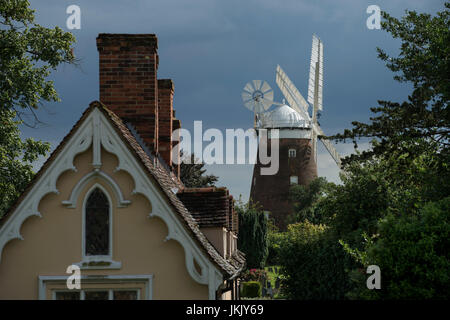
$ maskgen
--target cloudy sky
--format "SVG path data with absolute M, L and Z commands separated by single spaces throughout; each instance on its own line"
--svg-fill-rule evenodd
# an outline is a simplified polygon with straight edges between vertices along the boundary
M 58 103 L 45 103 L 38 116 L 43 123 L 36 128 L 23 127 L 23 136 L 49 141 L 53 150 L 78 119 L 91 101 L 99 99 L 98 72 L 98 56 L 95 40 L 99 33 L 154 33 L 158 35 L 160 63 L 157 78 L 172 78 L 175 84 L 174 108 L 184 128 L 192 129 L 194 120 L 203 120 L 203 129 L 250 128 L 253 124 L 253 114 L 243 107 L 240 94 L 245 84 L 252 79 L 266 80 L 274 90 L 276 102 L 283 98 L 275 83 L 275 68 L 279 63 L 303 95 L 306 96 L 312 33 L 318 34 L 324 44 L 324 109 L 320 122 L 325 133 L 331 135 L 351 126 L 351 121 L 367 121 L 371 115 L 369 110 L 379 99 L 402 100 L 408 95 L 408 87 L 394 81 L 391 74 L 376 56 L 376 47 L 380 47 L 393 54 L 398 52 L 399 42 L 380 30 L 370 30 L 365 26 L 369 14 L 365 12 L 369 5 L 375 5 L 397 17 L 403 15 L 405 9 L 434 13 L 443 8 L 443 0 L 370 0 L 188 0 L 145 0 L 127 1 L 123 0 L 69 1 L 31 0 L 31 7 L 36 9 L 37 23 L 47 27 L 59 26 L 67 31 L 66 22 L 68 15 L 65 8 L 76 3 L 81 9 L 81 30 L 72 30 L 77 40 L 74 51 L 81 63 L 79 67 L 61 66 L 52 76 L 62 101 Z M 219 184 L 228 187 L 234 196 L 248 200 L 253 165 L 212 165 L 207 169 L 220 177 Z M 318 157 L 319 175 L 338 182 L 338 169 L 321 144 Z M 336 149 L 344 155 L 353 151 L 351 144 L 336 145 Z

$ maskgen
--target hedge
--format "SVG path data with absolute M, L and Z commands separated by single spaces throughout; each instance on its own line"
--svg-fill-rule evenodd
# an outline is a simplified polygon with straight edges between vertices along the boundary
M 243 282 L 242 285 L 242 291 L 241 295 L 242 297 L 253 298 L 261 297 L 262 290 L 261 285 L 258 281 L 250 281 L 248 282 Z

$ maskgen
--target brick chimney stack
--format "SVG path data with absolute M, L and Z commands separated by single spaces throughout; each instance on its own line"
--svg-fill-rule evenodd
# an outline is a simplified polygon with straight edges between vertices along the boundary
M 97 48 L 99 52 L 100 90 L 100 101 L 104 104 L 124 121 L 132 124 L 149 148 L 158 153 L 158 94 L 157 71 L 158 67 L 157 38 L 155 34 L 100 34 L 97 38 Z
M 177 177 L 180 177 L 181 170 L 180 165 L 180 159 L 181 161 L 180 153 L 179 153 L 176 155 L 177 159 L 173 159 L 173 161 L 177 160 L 175 161 L 179 164 L 177 165 L 174 164 L 173 169 L 174 172 Z M 181 122 L 179 119 L 175 119 L 175 111 L 174 109 L 173 113 L 172 130 L 174 131 L 181 128 Z M 180 138 L 179 134 L 177 135 L 174 134 L 175 140 L 178 140 L 176 141 L 172 141 L 172 148 L 175 148 L 179 142 Z
M 172 164 L 172 137 L 174 114 L 173 106 L 174 86 L 172 79 L 158 79 L 158 121 L 159 139 L 158 146 L 159 152 L 166 163 L 170 165 Z

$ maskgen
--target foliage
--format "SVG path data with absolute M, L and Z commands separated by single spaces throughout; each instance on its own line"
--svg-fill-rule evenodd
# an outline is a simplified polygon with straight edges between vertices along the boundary
M 214 186 L 217 181 L 218 181 L 218 177 L 213 175 L 205 175 L 206 169 L 203 169 L 205 163 L 198 163 L 198 160 L 194 157 L 194 153 L 189 156 L 185 156 L 181 155 L 182 158 L 190 158 L 189 161 L 182 161 L 180 165 L 180 176 L 181 180 L 186 187 L 193 188 L 207 187 Z
M 264 212 L 261 208 L 250 202 L 246 204 L 238 203 L 236 205 L 236 209 L 239 219 L 239 229 L 238 246 L 241 251 L 245 253 L 247 265 L 250 268 L 255 268 L 259 269 L 264 267 L 267 258 L 268 252 L 267 225 L 267 219 Z
M 448 299 L 450 292 L 450 255 L 448 251 L 450 244 L 450 197 L 439 201 L 426 204 L 420 211 L 419 215 L 403 216 L 395 216 L 390 214 L 379 222 L 379 232 L 376 241 L 370 240 L 366 242 L 366 246 L 363 251 L 353 250 L 347 247 L 346 250 L 353 255 L 366 267 L 372 264 L 378 265 L 381 269 L 382 283 L 381 290 L 367 290 L 363 276 L 359 273 L 354 273 L 353 278 L 358 286 L 348 295 L 354 298 L 377 299 Z
M 20 114 L 26 109 L 34 113 L 34 111 L 42 100 L 49 101 L 58 101 L 58 96 L 51 81 L 47 79 L 51 71 L 62 63 L 71 63 L 75 61 L 71 48 L 75 40 L 72 34 L 64 31 L 58 27 L 52 29 L 43 27 L 34 22 L 34 10 L 29 8 L 29 2 L 25 0 L 3 0 L 0 4 L 0 44 L 1 50 L 0 57 L 0 104 L 2 108 L 15 111 Z
M 17 117 L 21 118 L 27 110 L 34 115 L 35 110 L 42 101 L 59 101 L 52 81 L 46 79 L 55 68 L 62 63 L 75 63 L 71 48 L 75 38 L 69 33 L 64 32 L 58 27 L 51 29 L 42 27 L 34 22 L 34 11 L 30 9 L 28 1 L 20 0 L 2 0 L 0 5 L 0 149 L 0 197 L 2 201 L 0 205 L 0 218 L 25 188 L 34 175 L 32 165 L 37 158 L 46 154 L 49 149 L 49 145 L 40 141 L 35 141 L 30 138 L 23 141 L 20 137 L 19 126 L 24 121 L 16 121 Z
M 15 113 L 12 111 L 0 109 L 0 119 L 1 117 L 0 132 L 0 199 L 2 199 L 0 206 L 0 219 L 25 188 L 34 175 L 32 164 L 40 155 L 44 155 L 49 149 L 49 144 L 29 138 L 24 141 L 20 140 L 20 133 L 18 127 L 20 121 L 13 121 Z
M 261 297 L 262 291 L 262 287 L 260 282 L 256 281 L 250 281 L 248 282 L 243 282 L 242 285 L 242 290 L 241 297 L 254 298 Z
M 294 185 L 291 187 L 289 196 L 294 206 L 294 213 L 287 218 L 290 223 L 301 222 L 308 220 L 310 222 L 316 224 L 324 223 L 323 214 L 321 211 L 322 207 L 321 204 L 321 200 L 327 195 L 328 189 L 332 188 L 334 184 L 330 183 L 323 177 L 319 177 L 312 181 L 311 181 L 309 185 Z
M 244 281 L 254 281 L 263 282 L 264 279 L 267 279 L 267 273 L 265 269 L 253 269 L 255 268 L 247 270 L 241 275 L 241 279 Z
M 268 256 L 266 262 L 266 264 L 271 265 L 278 265 L 279 263 L 280 252 L 282 243 L 283 242 L 285 237 L 285 233 L 272 229 L 272 231 L 269 227 L 268 236 Z
M 288 229 L 285 237 L 286 241 L 283 242 L 280 255 L 282 282 L 282 293 L 286 295 L 289 299 L 297 299 L 301 300 L 312 299 L 316 300 L 323 299 L 343 299 L 346 293 L 349 289 L 349 279 L 345 268 L 351 264 L 350 256 L 345 253 L 343 249 L 334 238 L 329 236 L 327 227 L 322 225 L 314 225 L 307 221 L 305 222 L 288 225 Z
M 378 55 L 381 60 L 385 61 L 388 68 L 395 73 L 394 79 L 398 81 L 412 84 L 413 90 L 407 101 L 400 103 L 388 101 L 379 101 L 379 107 L 371 108 L 372 112 L 379 114 L 371 119 L 371 123 L 367 124 L 353 121 L 353 128 L 333 137 L 340 141 L 352 139 L 356 146 L 356 139 L 363 137 L 376 138 L 373 142 L 373 148 L 358 155 L 353 155 L 345 160 L 346 163 L 356 160 L 367 159 L 374 155 L 381 155 L 396 151 L 400 151 L 410 157 L 416 154 L 413 142 L 420 138 L 430 142 L 435 142 L 444 153 L 448 153 L 450 126 L 450 115 L 448 107 L 450 92 L 450 82 L 447 77 L 450 72 L 450 46 L 450 3 L 446 2 L 444 10 L 433 16 L 429 14 L 419 14 L 414 11 L 406 11 L 406 15 L 399 20 L 383 12 L 382 28 L 396 38 L 402 41 L 398 57 L 391 57 L 378 47 Z
M 393 205 L 394 197 L 391 186 L 384 173 L 382 164 L 376 161 L 363 163 L 352 163 L 347 170 L 345 175 L 340 175 L 343 181 L 343 185 L 336 185 L 322 202 L 322 209 L 325 219 L 329 220 L 328 226 L 329 226 L 336 239 L 342 239 L 354 246 L 360 249 L 364 241 L 363 233 L 374 234 L 377 232 L 377 221 L 382 218 L 389 205 Z

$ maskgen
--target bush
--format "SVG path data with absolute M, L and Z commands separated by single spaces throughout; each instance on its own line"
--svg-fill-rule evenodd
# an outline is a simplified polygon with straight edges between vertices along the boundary
M 345 269 L 350 265 L 353 265 L 352 259 L 344 250 L 342 246 L 338 243 L 337 239 L 331 236 L 328 229 L 322 225 L 314 225 L 307 221 L 306 222 L 289 225 L 280 251 L 280 255 L 282 282 L 282 293 L 289 299 L 296 299 L 303 300 L 312 299 L 316 300 L 323 299 L 344 299 L 350 287 L 350 281 Z
M 267 265 L 276 265 L 280 264 L 280 251 L 285 237 L 285 233 L 281 232 L 269 232 L 268 237 L 268 256 L 266 262 Z
M 359 285 L 357 289 L 352 291 L 349 296 L 358 299 L 448 299 L 450 295 L 450 256 L 449 252 L 450 244 L 450 196 L 440 201 L 429 203 L 422 208 L 417 215 L 405 216 L 399 216 L 389 215 L 379 223 L 379 235 L 373 241 L 369 241 L 364 251 L 349 250 L 352 254 L 356 255 L 365 267 L 369 265 L 379 265 L 381 272 L 381 290 L 367 290 L 365 279 L 369 276 L 353 271 L 353 277 Z
M 266 270 L 262 269 L 251 269 L 246 271 L 241 275 L 241 279 L 244 281 L 257 281 L 262 283 L 262 282 L 268 278 L 268 276 Z
M 242 285 L 242 291 L 241 295 L 242 297 L 253 298 L 261 297 L 262 290 L 260 282 L 256 281 L 250 281 L 248 282 L 243 282 Z

